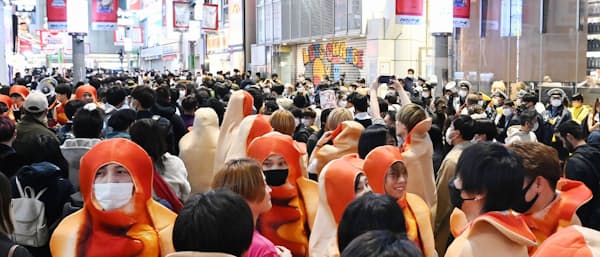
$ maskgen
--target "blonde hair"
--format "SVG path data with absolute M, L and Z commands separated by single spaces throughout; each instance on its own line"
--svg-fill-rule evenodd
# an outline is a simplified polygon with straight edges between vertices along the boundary
M 291 112 L 283 109 L 279 109 L 272 114 L 269 121 L 274 131 L 280 132 L 280 133 L 292 136 L 296 128 L 295 119 Z
M 265 197 L 266 193 L 265 189 L 266 185 L 262 173 L 262 169 L 260 164 L 256 160 L 247 158 L 241 158 L 228 161 L 223 168 L 216 173 L 212 181 L 211 186 L 212 189 L 218 189 L 223 188 L 228 189 L 240 195 L 250 202 L 255 202 L 262 201 Z
M 495 90 L 495 89 L 500 91 L 504 93 L 506 93 L 506 86 L 504 82 L 505 81 L 494 81 L 492 85 L 491 86 L 491 91 L 494 92 Z
M 406 126 L 408 133 L 420 122 L 426 119 L 427 117 L 425 110 L 420 106 L 416 104 L 411 103 L 404 106 L 400 109 L 396 116 L 396 120 Z
M 342 122 L 350 120 L 353 120 L 353 116 L 351 112 L 345 108 L 338 107 L 333 110 L 332 110 L 327 119 L 326 123 L 325 130 L 328 131 L 336 129 Z

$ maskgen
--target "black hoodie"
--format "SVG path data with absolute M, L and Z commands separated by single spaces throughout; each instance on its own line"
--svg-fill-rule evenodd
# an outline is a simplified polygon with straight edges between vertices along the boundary
M 600 229 L 600 150 L 586 144 L 574 148 L 576 149 L 573 154 L 567 161 L 565 170 L 567 178 L 583 182 L 593 193 L 593 197 L 591 201 L 582 206 L 577 212 L 577 214 L 581 221 L 583 226 L 598 230 Z
M 151 112 L 156 115 L 159 115 L 170 121 L 172 128 L 174 136 L 174 143 L 173 147 L 175 152 L 171 153 L 178 156 L 178 143 L 181 138 L 187 133 L 187 129 L 183 120 L 180 116 L 176 114 L 176 107 L 168 103 L 157 102 L 151 109 Z

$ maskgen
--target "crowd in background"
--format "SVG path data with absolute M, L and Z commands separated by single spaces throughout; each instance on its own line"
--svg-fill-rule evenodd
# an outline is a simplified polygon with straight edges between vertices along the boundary
M 493 82 L 490 92 L 477 92 L 468 80 L 444 84 L 418 77 L 411 68 L 405 76 L 381 76 L 375 81 L 346 81 L 344 73 L 335 81 L 326 76 L 317 85 L 300 73 L 291 84 L 282 82 L 277 75 L 235 71 L 212 73 L 138 71 L 113 74 L 93 71 L 84 82 L 73 82 L 61 75 L 17 74 L 12 85 L 0 87 L 0 255 L 25 256 L 343 256 L 567 256 L 598 251 L 600 218 L 600 98 L 592 106 L 584 105 L 584 94 L 569 95 L 558 87 L 543 93 L 548 102 L 540 102 L 540 90 L 520 82 L 511 95 L 503 81 Z

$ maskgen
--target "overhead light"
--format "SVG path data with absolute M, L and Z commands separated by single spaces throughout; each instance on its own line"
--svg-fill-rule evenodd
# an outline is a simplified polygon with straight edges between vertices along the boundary
M 325 38 L 323 38 L 322 41 L 327 41 L 327 39 Z
M 286 46 L 288 44 L 286 43 L 282 43 L 282 45 Z
M 316 42 L 316 40 L 312 39 L 311 42 Z

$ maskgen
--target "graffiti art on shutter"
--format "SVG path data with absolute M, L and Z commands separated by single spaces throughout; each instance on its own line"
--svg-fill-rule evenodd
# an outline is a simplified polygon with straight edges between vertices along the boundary
M 351 47 L 347 47 L 345 42 L 330 42 L 328 43 L 318 43 L 312 44 L 302 50 L 303 63 L 305 67 L 305 77 L 312 79 L 313 83 L 318 84 L 326 74 L 333 80 L 338 80 L 343 70 L 347 71 L 355 68 L 358 74 L 365 64 L 363 63 L 364 50 Z

